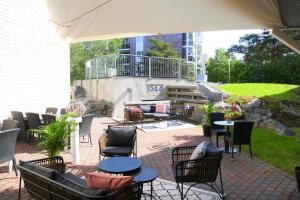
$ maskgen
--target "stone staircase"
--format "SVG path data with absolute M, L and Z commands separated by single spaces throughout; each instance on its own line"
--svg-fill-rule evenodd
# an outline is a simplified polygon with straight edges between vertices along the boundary
M 200 104 L 204 104 L 208 103 L 208 101 L 206 97 L 204 96 L 202 92 L 198 91 L 197 92 L 197 87 L 193 85 L 168 85 L 170 86 L 166 86 L 166 96 L 169 101 L 170 99 L 172 103 L 189 103 Z

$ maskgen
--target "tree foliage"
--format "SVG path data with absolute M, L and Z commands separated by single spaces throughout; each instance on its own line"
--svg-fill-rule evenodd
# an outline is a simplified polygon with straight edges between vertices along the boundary
M 84 79 L 85 73 L 85 62 L 89 59 L 102 56 L 103 55 L 105 55 L 117 53 L 118 48 L 122 45 L 123 40 L 121 39 L 115 39 L 111 40 L 93 41 L 79 43 L 71 44 L 70 49 L 70 53 L 71 75 L 71 83 L 75 80 L 80 80 Z
M 259 34 L 249 34 L 240 38 L 239 43 L 230 47 L 226 53 L 224 49 L 217 49 L 215 57 L 210 59 L 207 66 L 208 77 L 209 81 L 220 82 L 257 82 L 280 83 L 300 84 L 300 56 L 274 38 L 269 35 Z M 228 60 L 230 54 L 232 59 L 231 64 L 231 81 L 228 77 Z M 288 32 L 288 34 L 298 41 L 300 38 L 300 32 Z M 241 60 L 236 60 L 233 55 L 238 54 L 243 56 Z
M 155 38 L 151 38 L 150 40 L 151 46 L 146 52 L 146 56 L 158 57 L 175 58 L 179 58 L 179 56 L 176 51 L 171 45 L 172 44 L 164 42 L 159 39 Z

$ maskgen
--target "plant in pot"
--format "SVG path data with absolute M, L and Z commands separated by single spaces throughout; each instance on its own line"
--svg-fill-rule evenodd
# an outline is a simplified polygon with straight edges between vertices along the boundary
M 232 104 L 230 107 L 225 109 L 224 114 L 224 119 L 229 121 L 233 120 L 237 120 L 237 119 L 241 118 L 242 114 L 242 112 L 240 108 L 235 104 Z
M 68 146 L 68 140 L 72 131 L 76 128 L 77 123 L 69 118 L 77 116 L 73 113 L 68 113 L 57 118 L 56 121 L 44 126 L 43 125 L 41 129 L 35 131 L 39 133 L 41 137 L 41 139 L 38 144 L 41 148 L 45 150 L 48 157 L 58 156 L 67 144 Z
M 202 123 L 201 123 L 202 125 L 204 136 L 209 137 L 211 136 L 211 125 L 210 116 L 209 118 L 210 113 L 216 112 L 216 107 L 215 109 L 213 102 L 212 104 L 211 102 L 206 105 L 202 106 L 201 110 L 202 112 Z

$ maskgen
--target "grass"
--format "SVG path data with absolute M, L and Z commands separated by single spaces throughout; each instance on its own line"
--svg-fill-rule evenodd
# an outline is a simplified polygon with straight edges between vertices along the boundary
M 276 101 L 284 100 L 299 99 L 300 97 L 295 94 L 295 89 L 300 86 L 298 85 L 283 84 L 263 83 L 241 83 L 237 84 L 227 84 L 219 85 L 218 88 L 223 91 L 229 94 L 230 95 L 234 95 L 240 97 L 254 97 L 266 99 Z
M 277 135 L 274 131 L 266 129 L 260 128 L 254 128 L 252 134 L 252 150 L 254 155 L 279 168 L 286 172 L 290 173 L 294 173 L 294 166 L 300 166 L 300 137 L 298 136 L 294 137 L 290 137 Z M 244 146 L 242 150 L 249 151 L 247 146 Z M 300 128 L 297 127 L 298 133 L 300 133 Z

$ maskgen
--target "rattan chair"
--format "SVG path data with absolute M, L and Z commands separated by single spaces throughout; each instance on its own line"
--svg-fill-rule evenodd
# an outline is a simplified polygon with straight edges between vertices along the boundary
M 56 120 L 56 116 L 51 114 L 41 114 L 44 124 L 45 125 L 47 125 L 55 121 Z
M 54 107 L 47 107 L 46 110 L 46 114 L 51 114 L 56 115 L 58 110 L 58 108 Z
M 27 112 L 25 113 L 28 121 L 29 131 L 28 129 L 29 135 L 29 141 L 33 135 L 34 137 L 34 133 L 37 133 L 33 130 L 39 129 L 42 124 L 41 123 L 40 118 L 38 113 L 35 113 Z
M 215 121 L 224 121 L 224 113 L 221 113 L 217 112 L 215 113 L 210 113 L 209 115 L 211 123 L 211 130 L 210 141 L 212 136 L 212 135 L 216 135 L 216 144 L 218 148 L 219 146 L 219 136 L 224 136 L 226 133 L 227 132 L 224 126 L 222 126 L 214 124 Z
M 222 152 L 217 152 L 216 155 L 197 159 L 193 160 L 190 160 L 191 155 L 196 147 L 197 146 L 187 146 L 185 147 L 178 147 L 173 149 L 172 154 L 172 168 L 173 172 L 182 200 L 185 198 L 190 188 L 198 184 L 204 184 L 210 186 L 214 191 L 218 193 L 223 200 L 225 197 L 223 186 L 221 168 Z M 190 183 L 188 188 L 184 193 L 184 183 Z M 216 182 L 218 174 L 220 178 L 220 187 Z
M 241 152 L 241 145 L 249 145 L 249 148 L 251 159 L 253 159 L 252 155 L 251 140 L 252 129 L 254 124 L 254 122 L 246 121 L 235 121 L 234 124 L 233 130 L 233 134 L 225 137 L 225 140 L 228 141 L 231 147 L 232 160 L 233 158 L 234 160 L 234 155 L 233 148 L 234 150 L 234 145 L 239 145 L 239 152 Z
M 15 148 L 16 140 L 20 131 L 19 127 L 14 129 L 10 129 L 2 131 L 0 131 L 0 163 L 2 163 L 7 162 L 12 160 L 13 161 L 13 165 L 15 172 L 16 176 L 18 176 L 17 167 L 16 169 L 15 152 Z
M 137 156 L 137 133 L 136 131 L 137 127 L 135 126 L 125 126 L 127 127 L 121 126 L 108 126 L 108 128 L 106 132 L 101 135 L 98 142 L 99 144 L 99 158 L 100 162 L 101 160 L 102 155 L 105 159 L 105 157 L 124 156 L 132 156 L 136 158 Z M 113 136 L 113 135 L 118 134 L 119 130 L 123 133 L 132 135 L 128 137 L 129 142 L 125 144 L 112 144 Z M 122 143 L 124 141 L 118 141 Z
M 5 121 L 4 119 L 1 127 L 1 131 L 12 129 L 18 128 L 19 124 L 19 121 L 10 119 L 6 119 Z
M 93 119 L 95 115 L 93 114 L 87 114 L 89 115 L 85 115 L 82 117 L 82 121 L 79 125 L 79 136 L 84 138 L 84 136 L 88 136 L 89 137 L 89 141 L 92 146 L 91 131 L 91 127 Z
M 27 136 L 26 132 L 27 133 L 26 129 L 28 129 L 28 123 L 25 122 L 24 117 L 22 112 L 18 111 L 11 111 L 12 118 L 20 123 L 18 125 L 20 129 L 20 132 L 18 136 L 18 139 L 23 138 L 24 138 L 24 142 L 26 143 Z

